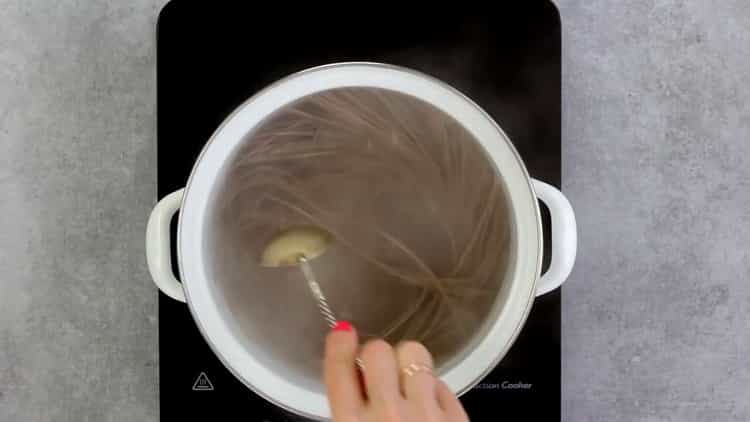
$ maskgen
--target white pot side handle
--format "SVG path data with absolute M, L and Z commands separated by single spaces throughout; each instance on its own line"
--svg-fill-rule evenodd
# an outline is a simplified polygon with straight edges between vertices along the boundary
M 147 226 L 146 235 L 146 252 L 148 268 L 155 284 L 162 292 L 172 298 L 182 302 L 186 302 L 182 286 L 174 274 L 172 269 L 170 227 L 171 220 L 180 208 L 184 189 L 180 189 L 166 196 L 156 204 L 150 215 Z
M 537 288 L 537 297 L 559 288 L 570 274 L 573 268 L 577 252 L 577 224 L 573 209 L 570 203 L 560 190 L 548 184 L 535 179 L 531 179 L 537 196 L 549 209 L 551 220 L 551 256 L 549 268 L 540 278 Z

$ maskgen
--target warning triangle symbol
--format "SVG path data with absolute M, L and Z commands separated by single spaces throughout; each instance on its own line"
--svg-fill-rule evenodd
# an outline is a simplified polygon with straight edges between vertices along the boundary
M 214 387 L 204 372 L 201 372 L 193 385 L 192 390 L 197 391 L 213 391 Z

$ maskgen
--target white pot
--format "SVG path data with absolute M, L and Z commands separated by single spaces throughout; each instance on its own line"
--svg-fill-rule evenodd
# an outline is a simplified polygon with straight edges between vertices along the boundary
M 205 339 L 228 369 L 253 391 L 279 406 L 295 413 L 317 419 L 328 419 L 329 409 L 325 395 L 302 387 L 288 374 L 270 369 L 255 358 L 257 345 L 241 341 L 221 300 L 216 285 L 207 275 L 206 218 L 211 196 L 232 153 L 245 136 L 272 113 L 294 101 L 319 91 L 344 87 L 371 87 L 393 90 L 416 97 L 442 110 L 462 124 L 479 142 L 493 161 L 507 189 L 513 222 L 512 276 L 508 296 L 496 303 L 485 333 L 470 352 L 440 376 L 454 392 L 462 394 L 482 379 L 505 355 L 522 329 L 535 298 L 560 286 L 568 276 L 574 264 L 577 245 L 576 223 L 572 208 L 561 192 L 547 184 L 530 178 L 519 155 L 508 138 L 492 118 L 468 98 L 439 80 L 411 70 L 387 65 L 367 63 L 340 63 L 313 68 L 290 76 L 266 88 L 237 108 L 215 132 L 196 161 L 186 187 L 165 197 L 156 205 L 149 219 L 146 238 L 148 267 L 156 284 L 166 295 L 187 303 Z M 542 276 L 543 230 L 537 197 L 547 205 L 551 213 L 552 256 L 549 270 Z M 181 284 L 171 270 L 169 222 L 180 209 L 177 245 Z

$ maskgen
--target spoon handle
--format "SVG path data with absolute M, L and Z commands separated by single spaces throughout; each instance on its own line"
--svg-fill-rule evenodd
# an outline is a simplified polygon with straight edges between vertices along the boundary
M 331 328 L 335 325 L 337 320 L 334 315 L 327 300 L 315 278 L 315 276 L 307 259 L 300 259 L 300 265 L 301 269 L 308 283 L 308 285 L 316 300 L 320 311 L 324 319 Z

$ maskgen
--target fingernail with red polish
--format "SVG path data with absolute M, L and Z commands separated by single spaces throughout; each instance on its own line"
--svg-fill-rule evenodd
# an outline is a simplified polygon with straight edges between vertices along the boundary
M 352 327 L 350 323 L 346 321 L 337 321 L 333 328 L 332 327 L 332 331 L 341 331 L 350 332 L 352 331 Z

